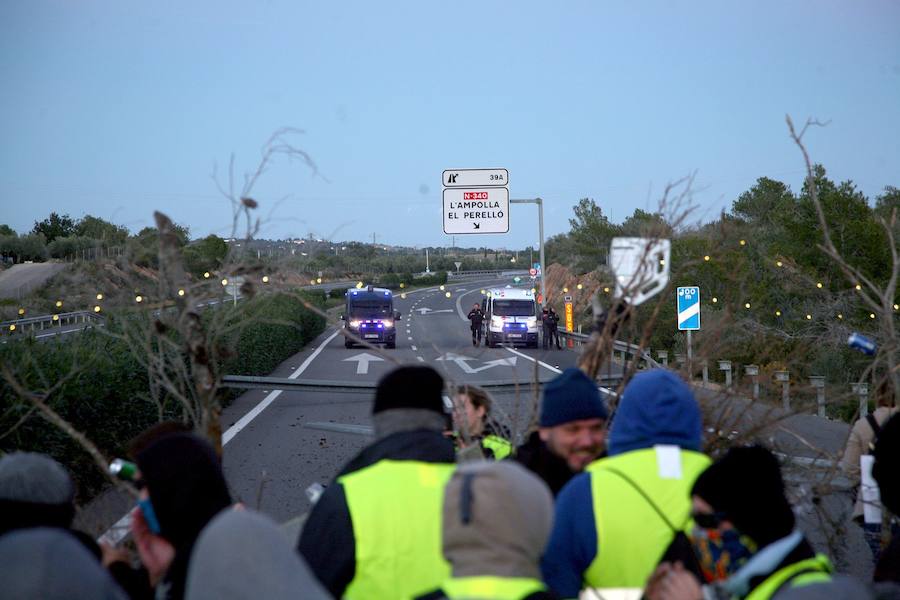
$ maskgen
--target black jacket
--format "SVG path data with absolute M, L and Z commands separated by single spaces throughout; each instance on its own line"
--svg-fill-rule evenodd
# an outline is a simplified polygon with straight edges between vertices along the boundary
M 343 486 L 335 480 L 340 477 L 359 470 L 386 459 L 418 461 L 429 463 L 452 463 L 456 461 L 453 443 L 439 432 L 424 430 L 400 432 L 386 437 L 365 448 L 345 466 L 326 489 L 312 510 L 303 528 L 298 543 L 298 550 L 306 560 L 317 577 L 335 598 L 340 598 L 355 576 L 355 541 L 352 522 Z
M 474 329 L 480 328 L 484 319 L 484 313 L 479 309 L 473 309 L 468 313 L 467 317 L 471 323 L 471 328 Z
M 529 437 L 525 443 L 517 448 L 515 454 L 511 459 L 521 464 L 541 478 L 548 485 L 555 498 L 564 485 L 577 473 L 571 470 L 565 460 L 549 450 L 539 436 L 536 430 Z

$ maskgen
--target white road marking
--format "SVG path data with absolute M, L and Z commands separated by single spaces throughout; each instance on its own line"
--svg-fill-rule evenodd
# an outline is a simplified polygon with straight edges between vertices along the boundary
M 425 362 L 424 358 L 420 356 L 416 356 L 417 360 L 421 362 Z
M 561 370 L 544 362 L 527 355 L 507 346 L 504 346 L 505 349 L 516 355 L 536 363 L 541 366 L 557 374 L 562 373 Z M 599 390 L 606 394 L 614 397 L 618 397 L 617 393 L 600 386 Z
M 265 396 L 265 398 L 221 435 L 223 447 L 264 410 L 281 394 L 283 390 L 274 390 Z M 131 512 L 129 511 L 111 527 L 99 537 L 97 541 L 105 541 L 113 545 L 117 544 L 130 533 Z M 339 328 L 324 340 L 307 358 L 298 368 L 289 375 L 289 379 L 297 379 L 328 344 L 340 333 Z
M 417 347 L 414 345 L 411 346 L 412 351 L 417 351 Z
M 413 337 L 408 337 L 408 340 L 411 341 L 413 340 Z
M 383 361 L 384 359 L 372 354 L 365 352 L 343 359 L 343 361 L 357 361 L 356 375 L 368 374 L 369 363 L 373 361 Z

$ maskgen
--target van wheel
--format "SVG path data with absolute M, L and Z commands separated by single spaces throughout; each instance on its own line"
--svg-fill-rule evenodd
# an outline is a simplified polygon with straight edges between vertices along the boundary
M 345 348 L 349 348 L 348 349 L 353 347 L 353 343 L 350 339 L 346 338 L 345 338 L 344 342 Z

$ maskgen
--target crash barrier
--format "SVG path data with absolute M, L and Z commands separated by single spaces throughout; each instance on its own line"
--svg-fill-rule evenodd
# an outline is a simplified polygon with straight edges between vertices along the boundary
M 80 329 L 97 324 L 102 324 L 104 317 L 97 313 L 87 310 L 35 316 L 0 322 L 0 335 L 6 336 L 21 335 L 30 335 L 46 331 L 51 331 L 65 326 L 76 325 Z
M 476 271 L 447 271 L 447 275 L 448 281 L 457 280 L 464 280 L 478 278 L 492 278 L 503 279 L 507 278 L 528 276 L 529 272 L 526 270 L 478 270 Z

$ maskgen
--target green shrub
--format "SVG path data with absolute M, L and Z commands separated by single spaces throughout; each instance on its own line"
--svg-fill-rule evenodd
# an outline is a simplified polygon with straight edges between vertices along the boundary
M 116 326 L 109 321 L 107 331 L 89 330 L 44 342 L 26 338 L 0 346 L 0 363 L 7 365 L 27 390 L 41 391 L 61 382 L 49 399 L 50 406 L 80 432 L 84 434 L 108 457 L 123 456 L 128 441 L 161 418 L 158 409 L 150 399 L 148 375 L 125 341 L 107 334 Z M 311 311 L 295 295 L 275 294 L 257 297 L 234 308 L 227 304 L 204 312 L 204 319 L 236 318 L 247 324 L 222 342 L 228 349 L 217 361 L 215 367 L 220 374 L 266 375 L 323 331 L 326 320 Z M 106 479 L 86 452 L 58 428 L 46 421 L 0 379 L 0 452 L 29 451 L 49 454 L 68 468 L 77 484 L 80 503 L 90 498 L 105 486 Z M 171 401 L 162 415 L 162 419 L 181 419 L 181 407 Z M 311 305 L 324 306 L 324 294 L 320 292 L 302 295 Z M 225 403 L 237 393 L 223 388 L 221 398 Z

